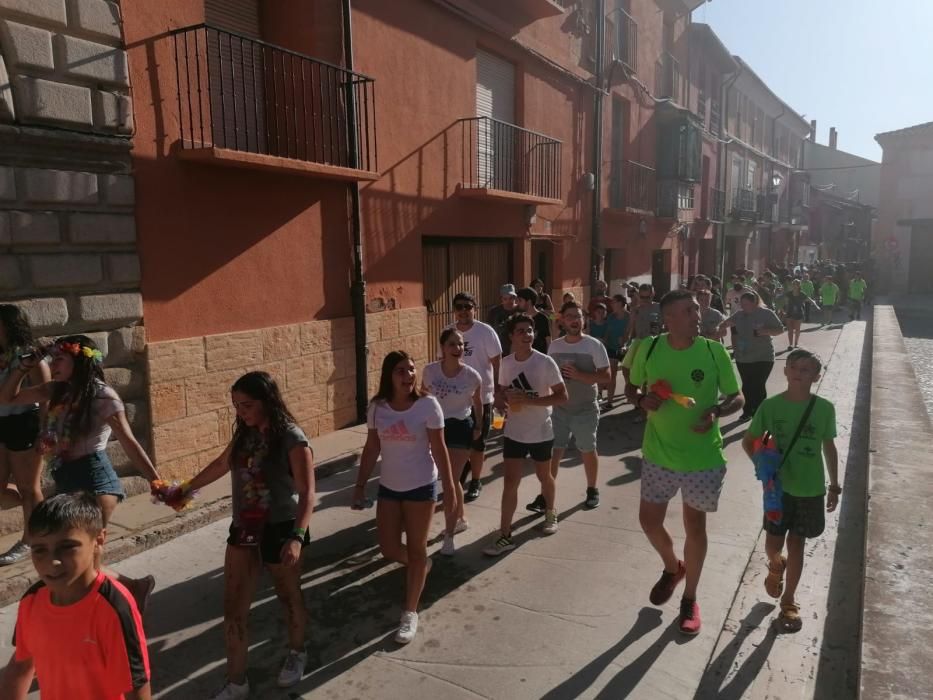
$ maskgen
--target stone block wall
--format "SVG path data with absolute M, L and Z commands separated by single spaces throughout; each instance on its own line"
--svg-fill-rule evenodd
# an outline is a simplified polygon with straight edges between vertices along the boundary
M 123 48 L 119 6 L 106 0 L 0 0 L 0 121 L 15 121 L 21 124 L 54 125 L 101 133 L 128 134 L 132 132 L 133 120 L 126 52 Z
M 153 457 L 162 474 L 172 478 L 189 477 L 216 457 L 230 440 L 235 417 L 228 391 L 237 378 L 248 371 L 267 370 L 277 381 L 289 408 L 309 437 L 316 437 L 357 423 L 354 319 L 345 317 L 225 334 L 149 343 L 147 349 L 150 406 L 153 429 Z M 426 356 L 426 313 L 423 307 L 367 315 L 370 395 L 376 391 L 383 356 L 393 349 L 406 349 L 421 363 Z

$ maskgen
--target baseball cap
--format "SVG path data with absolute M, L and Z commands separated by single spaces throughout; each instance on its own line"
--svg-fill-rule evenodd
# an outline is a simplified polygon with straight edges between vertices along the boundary
M 517 296 L 514 284 L 506 284 L 501 286 L 500 291 L 500 296 Z

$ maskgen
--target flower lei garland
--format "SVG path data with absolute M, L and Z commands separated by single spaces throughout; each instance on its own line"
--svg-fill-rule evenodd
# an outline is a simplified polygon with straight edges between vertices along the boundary
M 177 512 L 190 508 L 192 502 L 198 491 L 191 489 L 191 480 L 185 480 L 181 482 L 175 481 L 170 482 L 163 480 L 155 480 L 150 484 L 153 503 L 162 503 L 171 507 Z
M 39 438 L 38 450 L 41 455 L 49 456 L 49 469 L 54 470 L 59 462 L 68 454 L 72 445 L 70 413 L 73 406 L 65 396 L 62 402 L 50 407 L 46 416 L 45 427 Z
M 262 469 L 262 465 L 268 454 L 268 446 L 265 440 L 260 436 L 256 434 L 246 446 L 247 457 L 244 465 L 237 470 L 242 486 L 243 502 L 241 512 L 246 513 L 255 518 L 264 518 L 271 505 L 271 493 L 265 480 Z
M 69 354 L 76 357 L 82 355 L 87 358 L 98 364 L 102 363 L 103 356 L 100 350 L 88 347 L 77 342 L 59 342 L 54 347 L 55 350 Z

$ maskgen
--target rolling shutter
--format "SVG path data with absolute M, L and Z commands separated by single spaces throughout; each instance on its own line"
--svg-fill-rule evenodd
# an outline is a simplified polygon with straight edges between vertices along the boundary
M 477 180 L 481 186 L 502 190 L 511 190 L 514 185 L 514 131 L 509 127 L 499 123 L 514 124 L 515 116 L 515 65 L 479 49 L 477 53 L 476 116 L 490 118 L 497 121 L 479 120 L 477 126 Z
M 259 11 L 259 0 L 205 0 L 205 22 L 218 28 L 257 39 L 261 37 Z

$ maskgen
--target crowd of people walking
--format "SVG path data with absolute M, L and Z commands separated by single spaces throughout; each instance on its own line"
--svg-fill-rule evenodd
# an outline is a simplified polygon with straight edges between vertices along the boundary
M 700 633 L 699 585 L 707 549 L 706 520 L 716 510 L 727 470 L 719 419 L 741 411 L 739 421 L 752 421 L 742 443 L 750 457 L 771 438 L 782 452 L 783 518 L 766 522 L 767 593 L 781 601 L 780 628 L 791 633 L 803 626 L 796 595 L 806 540 L 822 533 L 824 510 L 835 509 L 839 497 L 833 404 L 811 394 L 823 362 L 800 345 L 801 324 L 815 311 L 832 323 L 837 306 L 847 305 L 850 320 L 859 318 L 869 290 L 861 272 L 822 268 L 736 272 L 727 283 L 701 274 L 659 298 L 650 283 L 627 283 L 610 296 L 608 284 L 598 282 L 586 307 L 569 294 L 556 309 L 541 279 L 522 289 L 506 283 L 483 323 L 475 296 L 461 291 L 453 299 L 454 322 L 440 334 L 436 360 L 419 369 L 406 352 L 387 353 L 367 416 L 368 433 L 351 499 L 355 510 L 372 506 L 366 492 L 377 462 L 376 529 L 381 555 L 407 569 L 396 642 L 409 643 L 418 635 L 420 598 L 433 563 L 428 554 L 429 531 L 438 500 L 442 498 L 445 527 L 440 555 L 456 556 L 455 536 L 470 528 L 468 504 L 481 498 L 487 445 L 493 431 L 502 430 L 503 458 L 500 525 L 483 552 L 495 558 L 516 548 L 513 527 L 525 461 L 531 459 L 540 490 L 526 510 L 542 516 L 541 534 L 554 535 L 559 529 L 556 492 L 562 458 L 573 443 L 582 457 L 585 484 L 579 484 L 584 509 L 600 506 L 598 441 L 601 412 L 628 400 L 633 421 L 645 422 L 639 521 L 663 568 L 648 597 L 653 605 L 664 605 L 684 581 L 677 626 L 686 636 Z M 224 566 L 224 632 L 227 662 L 225 686 L 213 697 L 229 700 L 248 697 L 248 617 L 261 568 L 268 570 L 285 614 L 287 646 L 277 684 L 292 687 L 306 671 L 305 632 L 308 616 L 301 589 L 299 561 L 308 542 L 316 495 L 312 445 L 289 411 L 274 379 L 264 372 L 248 372 L 229 388 L 236 419 L 230 443 L 200 472 L 182 484 L 167 484 L 133 435 L 120 396 L 104 381 L 101 352 L 90 337 L 75 334 L 38 346 L 23 312 L 14 305 L 0 305 L 0 472 L 3 504 L 23 507 L 24 538 L 0 558 L 5 565 L 31 555 L 40 579 L 20 604 L 15 651 L 1 682 L 6 696 L 23 699 L 35 674 L 48 698 L 149 698 L 149 666 L 141 617 L 155 582 L 151 576 L 135 580 L 110 574 L 100 568 L 106 528 L 125 493 L 105 449 L 114 434 L 137 472 L 150 482 L 154 498 L 180 509 L 201 489 L 229 472 L 233 488 L 232 515 Z M 107 653 L 91 665 L 64 658 L 79 633 L 106 640 Z M 787 332 L 786 392 L 768 399 L 765 387 L 776 360 L 775 339 Z M 683 500 L 684 550 L 680 556 L 665 523 L 668 505 L 679 491 Z M 51 630 L 60 608 L 75 612 L 58 635 Z M 43 458 L 55 495 L 43 501 Z M 105 612 L 88 614 L 86 599 Z

